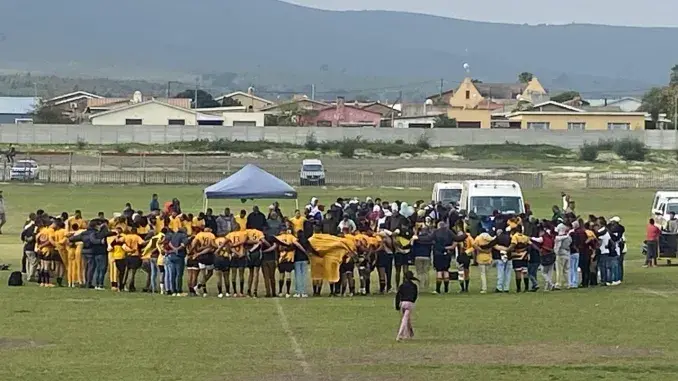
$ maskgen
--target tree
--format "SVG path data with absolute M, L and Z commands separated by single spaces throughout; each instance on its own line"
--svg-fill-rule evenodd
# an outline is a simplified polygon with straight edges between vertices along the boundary
M 484 82 L 481 80 L 477 79 L 473 79 L 470 81 L 474 84 L 481 84 Z
M 241 102 L 236 99 L 234 99 L 230 97 L 226 97 L 221 99 L 221 106 L 228 107 L 238 106 L 242 106 Z
M 196 94 L 195 90 L 188 89 L 181 92 L 176 95 L 175 98 L 190 98 L 192 102 L 194 108 L 203 108 L 218 107 L 222 106 L 218 102 L 214 100 L 211 94 L 203 90 L 197 90 L 197 105 L 195 98 Z
M 580 93 L 576 91 L 567 91 L 562 93 L 561 93 L 552 97 L 551 98 L 552 101 L 560 103 L 566 102 L 576 98 L 581 97 Z
M 457 128 L 457 123 L 456 119 L 449 118 L 448 116 L 443 114 L 438 116 L 434 119 L 433 127 L 436 128 Z
M 678 85 L 678 64 L 672 67 L 670 75 L 670 84 L 671 86 Z
M 43 103 L 36 106 L 35 110 L 32 114 L 33 122 L 37 124 L 72 124 L 75 122 L 71 118 L 64 114 L 62 110 L 56 107 Z
M 518 79 L 520 83 L 525 84 L 529 83 L 534 77 L 534 76 L 532 73 L 528 72 L 523 72 L 518 75 Z
M 669 104 L 666 90 L 658 87 L 654 87 L 645 93 L 642 99 L 642 104 L 640 108 L 640 112 L 641 111 L 649 113 L 656 127 L 658 124 L 659 116 L 661 113 L 668 112 Z

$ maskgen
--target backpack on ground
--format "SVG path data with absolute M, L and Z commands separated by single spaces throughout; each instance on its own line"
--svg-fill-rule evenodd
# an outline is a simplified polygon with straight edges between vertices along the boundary
M 21 286 L 23 285 L 23 281 L 21 272 L 17 271 L 15 271 L 10 274 L 8 281 L 8 286 Z

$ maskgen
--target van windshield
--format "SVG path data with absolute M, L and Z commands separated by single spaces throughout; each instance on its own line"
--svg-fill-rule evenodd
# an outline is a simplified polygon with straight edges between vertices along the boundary
M 665 213 L 668 214 L 672 212 L 678 214 L 678 203 L 668 203 L 666 207 L 666 209 Z
M 494 210 L 496 210 L 502 213 L 512 213 L 519 214 L 524 212 L 524 209 L 521 197 L 513 196 L 478 196 L 470 198 L 469 209 L 480 216 L 488 216 L 492 215 Z
M 308 172 L 321 172 L 323 169 L 322 165 L 318 165 L 314 164 L 312 165 L 304 165 L 302 166 L 302 170 Z
M 458 203 L 461 197 L 461 189 L 439 189 L 438 194 L 439 200 L 444 204 Z

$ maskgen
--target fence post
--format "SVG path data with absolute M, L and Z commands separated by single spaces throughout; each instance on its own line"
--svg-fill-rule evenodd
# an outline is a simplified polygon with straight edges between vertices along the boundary
M 589 188 L 590 186 L 590 176 L 588 172 L 586 173 L 585 188 Z
M 2 180 L 3 182 L 6 181 L 7 164 L 7 163 L 5 160 L 3 163 L 3 167 Z
M 144 153 L 143 152 L 141 156 L 142 172 L 142 184 L 146 184 L 146 154 Z
M 96 181 L 94 182 L 95 184 L 100 182 L 101 181 L 102 163 L 102 155 L 101 151 L 99 151 L 98 164 L 98 176 Z M 116 140 L 117 142 L 117 139 Z
M 73 152 L 69 152 L 68 163 L 68 182 L 69 184 L 72 182 L 72 178 L 73 160 Z
M 50 164 L 48 166 L 48 175 L 47 182 L 50 183 L 51 183 L 52 167 L 51 161 Z

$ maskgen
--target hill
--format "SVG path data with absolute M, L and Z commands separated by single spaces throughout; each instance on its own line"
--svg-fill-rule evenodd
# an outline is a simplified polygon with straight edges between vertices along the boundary
M 315 82 L 329 88 L 370 83 L 399 83 L 443 78 L 458 80 L 465 75 L 461 66 L 467 61 L 471 66 L 472 75 L 485 81 L 512 81 L 521 70 L 536 73 L 550 88 L 576 88 L 584 92 L 602 91 L 609 93 L 639 91 L 652 84 L 665 82 L 669 68 L 678 62 L 678 51 L 667 49 L 678 38 L 678 28 L 645 28 L 590 25 L 536 26 L 486 23 L 399 12 L 369 11 L 336 12 L 313 9 L 273 0 L 203 0 L 192 2 L 173 0 L 118 0 L 113 2 L 25 0 L 0 2 L 0 68 L 70 76 L 129 77 L 150 79 L 185 78 L 199 74 L 237 73 L 233 78 L 245 78 L 255 84 L 265 79 L 267 85 L 297 86 Z M 648 59 L 645 52 L 658 52 Z

